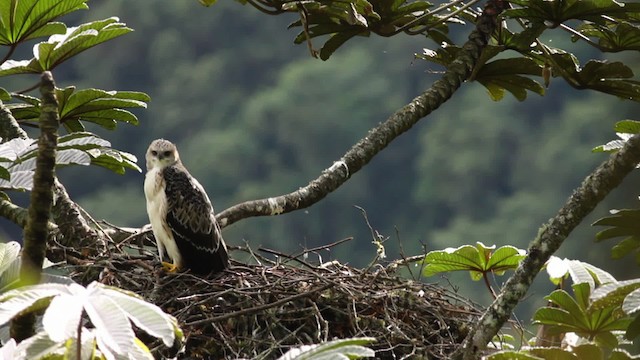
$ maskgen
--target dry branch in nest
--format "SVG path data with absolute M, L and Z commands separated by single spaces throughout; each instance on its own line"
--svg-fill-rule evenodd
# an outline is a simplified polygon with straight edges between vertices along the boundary
M 274 359 L 293 347 L 340 338 L 367 336 L 375 337 L 378 341 L 373 345 L 378 359 L 446 359 L 456 349 L 467 334 L 468 327 L 479 318 L 480 312 L 466 300 L 445 288 L 400 278 L 387 268 L 376 266 L 373 271 L 364 271 L 333 262 L 317 266 L 300 260 L 262 265 L 233 262 L 231 269 L 206 279 L 187 272 L 172 274 L 164 272 L 159 265 L 154 247 L 111 246 L 108 255 L 86 255 L 53 243 L 48 256 L 55 261 L 66 261 L 64 267 L 74 280 L 85 285 L 95 280 L 135 292 L 177 318 L 185 334 L 184 352 L 178 358 L 201 359 L 231 359 L 235 358 Z M 159 342 L 140 334 L 143 340 L 152 342 L 150 347 L 157 358 L 175 356 L 177 349 L 168 349 Z M 266 259 L 253 257 L 264 264 Z

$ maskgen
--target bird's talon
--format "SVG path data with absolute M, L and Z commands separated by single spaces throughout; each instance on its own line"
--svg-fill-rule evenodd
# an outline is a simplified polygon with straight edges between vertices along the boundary
M 167 272 L 172 273 L 177 272 L 178 269 L 176 265 L 166 262 L 161 262 L 162 266 Z

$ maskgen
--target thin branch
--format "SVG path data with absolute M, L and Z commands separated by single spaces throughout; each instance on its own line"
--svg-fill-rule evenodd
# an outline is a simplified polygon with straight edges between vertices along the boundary
M 270 303 L 250 308 L 247 308 L 239 311 L 205 319 L 195 321 L 185 324 L 187 326 L 194 326 L 212 323 L 222 321 L 224 320 L 258 312 L 284 304 L 301 298 L 308 297 L 315 294 L 315 293 L 323 291 L 333 286 L 333 284 L 329 283 L 307 292 L 301 293 Z
M 464 44 L 463 49 L 441 78 L 434 83 L 432 87 L 389 117 L 386 121 L 371 130 L 356 144 L 329 168 L 324 170 L 321 175 L 306 186 L 295 191 L 281 196 L 244 202 L 223 211 L 216 216 L 220 226 L 225 227 L 247 217 L 277 215 L 309 207 L 322 199 L 342 185 L 354 174 L 361 169 L 395 139 L 448 100 L 468 77 L 475 66 L 482 50 L 486 45 L 497 24 L 496 16 L 504 9 L 505 3 L 501 0 L 493 0 L 488 2 L 479 18 L 475 29 L 469 36 L 469 40 Z
M 8 200 L 0 198 L 0 216 L 4 217 L 18 226 L 22 228 L 26 227 L 28 216 L 28 210 L 17 205 Z M 47 228 L 50 233 L 59 232 L 58 226 L 51 222 L 47 222 Z
M 573 193 L 554 218 L 540 228 L 539 233 L 529 246 L 528 254 L 514 273 L 505 284 L 497 298 L 481 317 L 476 328 L 471 331 L 465 340 L 461 351 L 456 358 L 465 360 L 478 359 L 488 343 L 512 314 L 514 308 L 525 295 L 534 279 L 548 259 L 554 253 L 573 230 L 606 196 L 610 192 L 621 183 L 625 176 L 633 170 L 640 161 L 640 135 L 635 135 L 627 141 L 624 147 L 593 171 Z

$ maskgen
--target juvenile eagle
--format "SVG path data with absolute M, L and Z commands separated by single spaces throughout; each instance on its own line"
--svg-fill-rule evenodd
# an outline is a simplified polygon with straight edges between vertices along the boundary
M 176 146 L 168 140 L 158 139 L 151 143 L 146 153 L 147 172 L 144 183 L 147 211 L 157 245 L 161 263 L 166 249 L 166 252 L 174 264 L 162 263 L 170 272 L 183 268 L 190 268 L 194 273 L 203 274 L 223 271 L 229 264 L 226 246 L 221 234 L 220 228 L 215 218 L 213 207 L 203 187 L 187 170 L 181 162 Z

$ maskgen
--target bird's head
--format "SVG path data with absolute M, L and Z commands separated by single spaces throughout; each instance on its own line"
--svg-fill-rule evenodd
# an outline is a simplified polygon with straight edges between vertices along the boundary
M 157 139 L 151 143 L 146 153 L 146 159 L 147 171 L 156 168 L 162 168 L 176 164 L 180 161 L 179 154 L 175 145 L 169 141 L 164 139 Z

